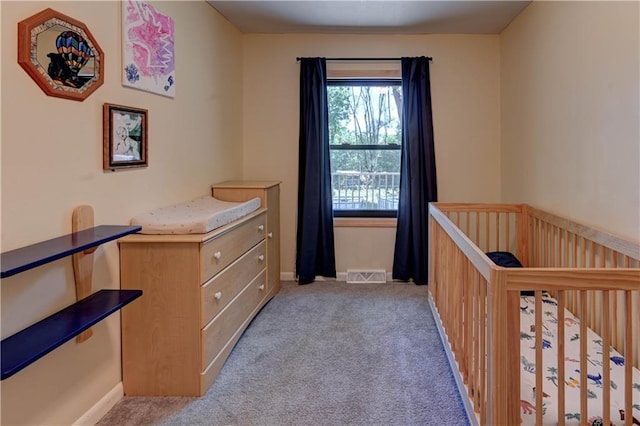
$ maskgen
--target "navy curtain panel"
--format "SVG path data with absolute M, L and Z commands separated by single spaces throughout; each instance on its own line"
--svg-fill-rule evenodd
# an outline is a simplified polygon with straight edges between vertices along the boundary
M 328 109 L 326 75 L 326 60 L 322 58 L 301 58 L 300 63 L 300 120 L 297 230 L 296 265 L 296 274 L 300 284 L 312 283 L 316 276 L 336 277 L 332 201 L 329 148 Z
M 402 73 L 403 108 L 402 117 L 402 147 L 397 227 L 392 274 L 394 279 L 407 281 L 412 280 L 417 284 L 428 284 L 428 202 L 437 201 L 436 173 L 429 66 L 429 59 L 425 57 L 401 58 Z

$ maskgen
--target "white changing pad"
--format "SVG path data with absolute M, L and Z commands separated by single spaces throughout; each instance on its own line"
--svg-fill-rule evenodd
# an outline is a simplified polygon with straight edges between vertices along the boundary
M 245 202 L 231 202 L 219 200 L 211 196 L 205 196 L 190 201 L 160 208 L 139 214 L 132 218 L 131 225 L 142 226 L 141 234 L 203 234 L 236 220 L 258 209 L 261 203 L 260 198 L 254 198 Z

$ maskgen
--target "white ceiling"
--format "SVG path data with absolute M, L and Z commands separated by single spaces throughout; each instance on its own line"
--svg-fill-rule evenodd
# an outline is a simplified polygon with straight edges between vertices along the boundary
M 225 1 L 207 0 L 208 3 L 239 29 L 242 33 L 327 33 L 394 34 L 444 34 L 448 33 L 471 34 L 499 34 L 532 0 L 491 1 L 487 0 L 464 1 L 458 0 L 441 1 L 437 0 L 330 0 L 321 1 L 305 0 L 301 1 L 287 0 L 283 1 L 269 0 L 229 0 Z

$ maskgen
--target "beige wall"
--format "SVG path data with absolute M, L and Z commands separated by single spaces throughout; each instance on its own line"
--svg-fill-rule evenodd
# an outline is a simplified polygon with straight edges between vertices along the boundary
M 611 231 L 640 241 L 640 139 L 639 128 L 640 2 L 542 2 L 534 1 L 501 35 L 501 124 L 502 185 L 504 201 L 529 203 Z
M 210 183 L 233 178 L 282 180 L 282 270 L 286 275 L 294 270 L 297 184 L 299 56 L 433 56 L 431 79 L 440 199 L 444 201 L 525 201 L 638 239 L 640 161 L 638 108 L 638 3 L 534 2 L 501 36 L 441 35 L 408 36 L 320 35 L 242 35 L 204 2 L 162 2 L 153 4 L 176 20 L 177 95 L 174 100 L 120 86 L 120 7 L 118 2 L 0 2 L 2 30 L 1 249 L 6 251 L 70 232 L 71 211 L 79 204 L 94 206 L 97 224 L 125 224 L 135 213 L 207 193 Z M 118 314 L 94 327 L 94 337 L 80 346 L 71 341 L 0 385 L 3 424 L 71 424 L 118 384 L 120 377 L 120 338 Z M 87 24 L 106 55 L 105 84 L 82 103 L 46 96 L 16 63 L 16 23 L 50 6 Z M 70 258 L 1 281 L 2 338 L 71 303 L 75 299 Z M 102 172 L 102 104 L 108 102 L 149 109 L 150 167 L 115 173 Z M 336 233 L 337 268 L 392 268 L 394 228 L 337 228 Z M 118 247 L 111 242 L 96 251 L 93 289 L 119 287 Z
M 94 207 L 96 224 L 126 224 L 135 213 L 209 193 L 209 185 L 218 181 L 242 177 L 242 128 L 241 34 L 204 2 L 152 2 L 157 9 L 174 17 L 176 32 L 176 98 L 172 99 L 121 86 L 120 2 L 2 2 L 1 6 L 2 32 L 2 150 L 2 224 L 2 252 L 70 233 L 72 209 L 77 205 L 88 204 Z M 72 340 L 14 376 L 1 382 L 1 424 L 72 424 L 121 381 L 119 315 L 115 314 L 94 327 L 94 337 L 79 346 Z M 80 102 L 46 96 L 17 63 L 17 23 L 47 7 L 51 7 L 86 24 L 105 54 L 105 84 L 84 101 Z M 71 260 L 67 258 L 3 280 L 1 284 L 3 338 L 71 303 L 75 298 Z M 102 172 L 102 103 L 113 103 L 149 109 L 149 167 L 114 173 Z M 119 266 L 117 244 L 109 243 L 97 249 L 92 289 L 119 288 Z
M 298 56 L 354 57 L 369 57 L 432 56 L 431 75 L 439 195 L 442 201 L 499 201 L 500 195 L 500 99 L 499 36 L 443 35 L 406 36 L 323 35 L 253 35 L 244 35 L 244 146 L 243 169 L 245 178 L 282 180 L 282 271 L 290 274 L 294 272 L 298 158 L 299 76 Z M 338 272 L 344 272 L 348 268 L 371 268 L 391 270 L 395 228 L 336 228 L 336 255 Z

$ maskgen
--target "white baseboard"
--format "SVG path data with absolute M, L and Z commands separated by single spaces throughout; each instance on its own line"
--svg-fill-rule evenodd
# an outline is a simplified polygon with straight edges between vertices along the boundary
M 123 398 L 124 394 L 123 387 L 123 383 L 121 381 L 73 424 L 75 426 L 93 426 L 99 422 L 115 404 Z
M 281 272 L 280 275 L 280 280 L 283 281 L 295 281 L 295 277 L 293 272 Z

